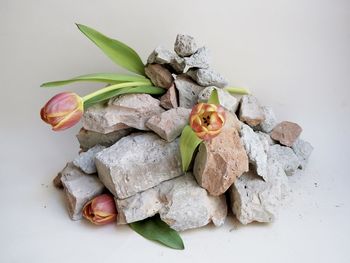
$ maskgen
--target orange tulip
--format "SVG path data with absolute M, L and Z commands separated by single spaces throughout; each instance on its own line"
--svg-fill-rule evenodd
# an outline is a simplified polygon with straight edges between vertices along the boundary
M 110 223 L 115 221 L 117 216 L 117 212 L 114 200 L 112 195 L 107 194 L 103 194 L 101 195 L 96 197 L 90 201 L 86 204 L 85 205 L 83 209 L 83 217 L 90 221 L 92 223 L 98 225 L 102 225 Z
M 225 123 L 225 112 L 223 107 L 219 105 L 204 103 L 200 103 L 195 105 L 191 112 L 190 119 L 190 125 L 192 129 L 196 134 L 200 138 L 204 140 L 209 140 L 213 138 L 219 134 L 221 130 Z
M 64 130 L 73 126 L 80 120 L 83 114 L 83 99 L 78 95 L 74 93 L 70 92 L 64 92 L 56 95 L 47 102 L 40 112 L 41 118 L 43 121 L 51 125 L 53 130 L 58 131 Z

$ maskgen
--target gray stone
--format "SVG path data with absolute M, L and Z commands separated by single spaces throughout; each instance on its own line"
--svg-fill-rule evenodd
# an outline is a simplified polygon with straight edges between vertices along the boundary
M 300 161 L 294 152 L 291 148 L 276 144 L 271 146 L 270 147 L 268 154 L 268 158 L 271 158 L 279 162 L 287 175 L 293 175 L 300 165 Z
M 221 88 L 225 87 L 228 83 L 223 76 L 222 76 L 218 73 L 210 69 L 190 69 L 186 74 L 192 78 L 197 83 L 202 86 L 215 86 Z
M 164 111 L 160 106 L 160 101 L 147 94 L 126 94 L 128 95 L 123 95 L 111 100 L 107 106 L 105 105 L 97 104 L 90 107 L 86 110 L 83 116 L 83 126 L 85 129 L 106 134 L 114 131 L 132 127 L 141 130 L 149 130 L 145 125 L 146 121 L 152 116 Z
M 239 114 L 239 119 L 247 124 L 252 127 L 256 126 L 262 123 L 265 119 L 265 115 L 263 110 L 255 96 L 249 95 L 244 95 L 241 100 L 241 104 Z
M 254 165 L 255 168 L 258 175 L 262 177 L 265 181 L 267 178 L 267 155 L 269 148 L 269 144 L 266 138 L 260 136 L 253 131 L 248 125 L 242 124 L 241 129 L 241 139 L 249 158 L 249 162 Z
M 225 109 L 234 114 L 237 110 L 239 104 L 239 100 L 237 99 L 229 93 L 223 90 L 224 89 L 217 88 L 213 86 L 211 86 L 204 89 L 199 93 L 198 98 L 198 102 L 207 102 L 213 90 L 216 89 L 218 94 L 219 101 L 221 106 L 223 106 Z
M 88 152 L 82 152 L 74 159 L 73 164 L 87 174 L 93 174 L 97 172 L 95 164 L 95 158 L 96 154 L 104 149 L 105 149 L 105 147 L 100 145 L 97 145 L 95 146 L 87 151 Z
M 198 85 L 185 75 L 178 75 L 175 80 L 175 86 L 178 91 L 179 97 L 179 106 L 181 107 L 193 109 L 191 108 L 196 104 L 197 104 L 198 99 L 198 95 L 203 89 L 204 88 Z
M 189 116 L 192 110 L 188 109 L 179 107 L 174 109 L 169 110 L 157 115 L 152 116 L 147 122 L 146 125 L 149 129 L 153 130 L 156 133 L 162 138 L 169 142 L 174 140 L 181 135 L 183 128 L 187 125 L 189 121 Z
M 205 69 L 209 68 L 210 60 L 210 55 L 209 50 L 205 47 L 200 47 L 197 52 L 192 55 L 192 56 L 184 58 L 185 66 L 186 64 L 184 72 L 187 72 L 189 69 L 194 68 L 200 68 Z
M 145 73 L 150 79 L 155 86 L 164 88 L 168 89 L 172 84 L 174 79 L 170 71 L 161 65 L 159 64 L 148 64 L 145 68 Z
M 61 181 L 64 188 L 67 205 L 69 214 L 72 220 L 80 220 L 82 217 L 82 210 L 84 205 L 89 201 L 95 197 L 101 194 L 104 190 L 104 185 L 100 181 L 96 175 L 88 175 L 84 173 L 78 168 L 71 163 L 68 163 L 64 169 L 60 172 L 61 176 Z
M 160 104 L 163 108 L 168 109 L 176 108 L 178 107 L 177 96 L 174 82 L 169 89 L 167 91 L 160 99 Z
M 292 148 L 294 152 L 298 158 L 300 162 L 300 164 L 299 168 L 304 169 L 305 169 L 309 158 L 313 150 L 313 146 L 308 142 L 301 139 L 297 139 L 295 143 L 293 144 Z
M 182 57 L 186 57 L 191 55 L 195 53 L 197 50 L 197 45 L 193 37 L 188 35 L 178 34 L 175 41 L 174 50 L 178 55 Z
M 123 200 L 116 199 L 116 204 L 118 212 L 118 224 L 125 224 L 139 221 L 159 213 L 161 219 L 165 222 L 172 228 L 178 231 L 183 231 L 189 229 L 200 227 L 212 222 L 217 226 L 221 226 L 224 222 L 227 214 L 227 207 L 224 195 L 218 197 L 210 196 L 206 191 L 198 185 L 191 174 L 187 174 L 164 182 L 157 186 Z
M 261 108 L 263 112 L 265 117 L 264 121 L 262 121 L 258 127 L 258 130 L 262 131 L 266 133 L 267 133 L 271 132 L 273 128 L 277 125 L 277 120 L 272 108 L 273 107 L 266 106 L 262 106 Z
M 184 58 L 179 57 L 175 52 L 171 51 L 168 50 L 160 46 L 159 46 L 152 52 L 148 59 L 148 64 L 156 63 L 159 64 L 163 64 L 171 67 L 175 72 L 179 74 L 184 72 L 186 66 Z
M 157 185 L 163 181 L 171 179 L 182 174 L 181 163 L 181 159 L 178 140 L 169 143 L 162 139 L 157 135 L 153 133 L 136 133 L 123 138 L 112 146 L 100 152 L 96 155 L 95 162 L 100 179 L 111 192 L 119 199 L 127 198 L 137 193 L 153 187 Z
M 268 146 L 267 146 L 265 146 L 266 152 L 268 152 L 269 148 L 268 145 L 269 147 L 269 145 L 273 145 L 277 143 L 277 142 L 272 139 L 269 134 L 259 131 L 256 131 L 258 132 L 254 132 L 261 138 L 259 139 L 263 142 L 267 142 Z
M 131 128 L 127 129 L 120 130 L 105 134 L 87 130 L 83 128 L 82 128 L 76 136 L 80 144 L 80 148 L 84 151 L 86 151 L 96 145 L 101 145 L 107 147 L 111 146 L 112 145 L 120 139 L 125 136 L 131 133 L 131 132 L 135 130 Z

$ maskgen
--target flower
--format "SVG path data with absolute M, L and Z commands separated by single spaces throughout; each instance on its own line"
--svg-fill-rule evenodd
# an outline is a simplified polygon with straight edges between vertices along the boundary
M 64 130 L 71 127 L 77 123 L 81 118 L 83 114 L 83 99 L 78 95 L 74 93 L 70 92 L 64 92 L 56 95 L 47 102 L 40 112 L 41 118 L 43 121 L 51 125 L 53 130 L 58 131 Z
M 86 204 L 85 205 L 83 209 L 83 217 L 90 221 L 92 223 L 98 225 L 102 225 L 110 223 L 116 220 L 117 212 L 115 204 L 113 197 L 109 194 L 103 194 L 94 198 Z
M 199 103 L 193 107 L 190 117 L 190 125 L 192 129 L 196 134 L 200 138 L 204 140 L 209 140 L 213 138 L 219 134 L 221 130 L 225 123 L 225 111 L 223 107 L 219 105 L 204 103 Z

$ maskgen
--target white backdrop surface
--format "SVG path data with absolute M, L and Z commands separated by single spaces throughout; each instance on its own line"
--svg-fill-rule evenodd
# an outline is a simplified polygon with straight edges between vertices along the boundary
M 350 262 L 349 244 L 350 240 L 349 218 L 350 214 L 350 175 L 349 171 L 350 145 L 349 133 L 350 119 L 350 2 L 346 0 L 293 0 L 204 1 L 182 0 L 173 1 L 159 0 L 140 1 L 102 0 L 98 1 L 72 0 L 0 0 L 0 136 L 0 198 L 1 202 L 0 231 L 0 262 L 195 262 Z M 264 105 L 272 105 L 279 119 L 295 121 L 303 127 L 302 137 L 312 143 L 315 149 L 306 172 L 290 179 L 293 191 L 275 223 L 241 226 L 229 218 L 223 228 L 208 227 L 183 233 L 186 250 L 174 251 L 145 240 L 126 227 L 107 226 L 95 227 L 85 222 L 72 222 L 68 217 L 61 193 L 52 186 L 51 180 L 60 169 L 77 154 L 78 145 L 74 136 L 80 127 L 54 134 L 39 118 L 39 109 L 52 96 L 60 90 L 72 90 L 83 95 L 95 89 L 98 85 L 76 84 L 62 88 L 44 89 L 38 87 L 42 82 L 66 78 L 85 73 L 121 71 L 76 29 L 74 22 L 89 25 L 134 47 L 145 60 L 150 52 L 160 43 L 171 48 L 177 33 L 191 34 L 212 50 L 214 68 L 227 77 L 231 84 L 249 88 Z

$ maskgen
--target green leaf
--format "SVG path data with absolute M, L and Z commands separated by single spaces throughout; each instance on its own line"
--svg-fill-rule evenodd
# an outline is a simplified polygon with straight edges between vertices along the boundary
M 154 95 L 160 95 L 165 93 L 165 89 L 157 87 L 151 86 L 141 86 L 139 87 L 128 87 L 110 91 L 98 95 L 89 99 L 84 102 L 84 107 L 85 109 L 93 105 L 94 104 L 105 101 L 116 96 L 122 95 L 125 94 L 144 93 Z
M 198 146 L 202 141 L 195 133 L 189 125 L 187 125 L 183 130 L 180 139 L 180 150 L 182 161 L 182 168 L 185 173 L 187 171 L 192 159 L 193 155 L 195 151 Z
M 172 229 L 164 222 L 157 216 L 152 217 L 141 221 L 135 222 L 128 225 L 133 229 L 133 230 L 145 238 L 162 244 L 166 246 L 174 249 L 183 250 L 184 246 L 183 242 L 180 236 L 176 231 Z
M 250 94 L 250 91 L 248 89 L 236 87 L 225 87 L 224 90 L 228 92 L 233 94 L 244 95 Z
M 152 83 L 147 78 L 140 76 L 125 75 L 112 73 L 92 73 L 94 74 L 90 74 L 78 76 L 70 79 L 58 81 L 49 82 L 45 83 L 42 84 L 41 87 L 52 87 L 64 85 L 76 82 L 84 81 L 89 82 L 100 82 L 114 84 L 125 82 L 138 81 L 144 81 L 150 84 Z
M 81 24 L 77 24 L 77 26 L 82 33 L 84 34 L 102 50 L 112 61 L 126 69 L 135 73 L 142 75 L 144 75 L 144 65 L 141 59 L 137 53 L 131 48 L 125 44 L 117 40 L 112 39 L 89 27 Z
M 217 90 L 218 89 L 214 88 L 211 93 L 210 98 L 209 96 L 208 102 L 209 104 L 213 104 L 220 105 L 220 103 Z

